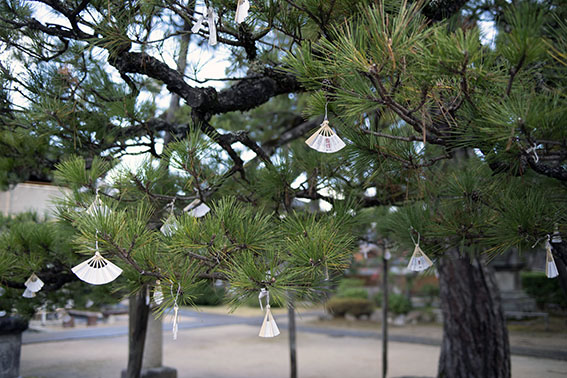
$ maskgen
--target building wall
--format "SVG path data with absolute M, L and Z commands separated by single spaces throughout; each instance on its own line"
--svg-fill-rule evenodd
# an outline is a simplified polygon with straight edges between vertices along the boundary
M 63 197 L 68 189 L 61 187 L 44 183 L 25 182 L 17 185 L 9 191 L 0 192 L 0 212 L 5 216 L 29 211 L 33 211 L 40 215 L 52 216 L 55 211 L 54 199 Z

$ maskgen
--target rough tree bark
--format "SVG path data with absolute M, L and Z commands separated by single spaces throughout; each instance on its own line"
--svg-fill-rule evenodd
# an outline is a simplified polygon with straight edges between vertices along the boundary
M 150 307 L 146 303 L 146 292 L 145 287 L 136 294 L 130 297 L 129 310 L 129 346 L 128 363 L 125 378 L 140 378 L 141 372 L 145 340 L 146 336 L 149 312 L 150 312 Z
M 558 271 L 559 275 L 557 278 L 564 295 L 567 299 L 567 242 L 564 241 L 561 243 L 552 244 L 553 248 L 553 252 L 554 258 Z
M 485 265 L 480 257 L 468 258 L 461 258 L 456 248 L 447 251 L 441 259 L 438 267 L 439 273 L 441 307 L 444 321 L 441 353 L 439 362 L 438 377 L 463 378 L 507 378 L 511 377 L 509 341 L 498 289 L 496 285 L 493 272 Z

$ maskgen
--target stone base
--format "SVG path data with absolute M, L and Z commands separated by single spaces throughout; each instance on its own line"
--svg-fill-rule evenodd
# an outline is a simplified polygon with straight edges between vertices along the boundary
M 177 378 L 177 370 L 173 368 L 169 367 L 158 367 L 156 368 L 142 369 L 140 378 Z M 126 378 L 126 368 L 121 373 L 121 378 Z
M 28 328 L 28 322 L 16 317 L 2 317 L 0 320 L 0 377 L 5 378 L 20 378 L 19 370 L 21 350 L 21 335 L 24 330 Z

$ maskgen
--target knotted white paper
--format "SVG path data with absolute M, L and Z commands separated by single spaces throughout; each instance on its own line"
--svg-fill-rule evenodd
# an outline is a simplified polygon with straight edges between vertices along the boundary
M 248 15 L 250 5 L 248 0 L 238 0 L 238 1 L 235 18 L 236 23 L 240 24 L 240 23 L 244 22 L 245 19 Z
M 177 339 L 178 329 L 178 312 L 179 308 L 177 304 L 177 302 L 174 306 L 174 311 L 173 326 L 172 330 L 173 334 L 173 340 L 175 340 Z
M 207 14 L 209 30 L 209 45 L 213 46 L 217 44 L 217 31 L 215 22 L 217 17 L 216 13 L 212 7 L 207 8 Z
M 99 285 L 108 283 L 114 280 L 122 273 L 122 269 L 100 255 L 98 248 L 98 239 L 95 242 L 95 255 L 91 258 L 83 262 L 72 268 L 72 272 L 76 274 L 79 279 L 88 283 L 95 285 Z
M 421 249 L 417 243 L 416 245 L 413 254 L 411 258 L 407 267 L 408 270 L 419 272 L 425 270 L 434 264 L 428 257 Z
M 279 335 L 280 333 L 279 329 L 271 312 L 270 308 L 269 291 L 262 287 L 258 297 L 260 304 L 261 309 L 263 310 L 262 301 L 263 298 L 266 298 L 266 305 L 265 307 L 266 311 L 265 315 L 259 334 L 260 337 L 271 338 Z
M 158 306 L 162 304 L 164 299 L 164 295 L 162 290 L 161 285 L 159 280 L 156 281 L 156 285 L 154 288 L 153 299 L 155 304 L 159 305 Z
M 545 246 L 546 248 L 546 276 L 549 278 L 554 278 L 558 276 L 558 270 L 556 265 L 554 259 L 552 252 L 552 247 L 549 240 L 549 236 L 548 234 L 548 239 Z
M 34 293 L 38 292 L 44 285 L 43 281 L 34 273 L 32 273 L 32 274 L 25 283 L 26 288 L 30 291 Z
M 210 211 L 210 208 L 204 203 L 202 203 L 200 199 L 196 199 L 184 208 L 184 211 L 188 213 L 191 216 L 197 218 L 203 217 L 205 215 Z
M 346 145 L 336 134 L 329 126 L 329 121 L 325 119 L 318 130 L 309 138 L 305 142 L 308 146 L 320 152 L 327 153 L 333 153 L 338 151 L 345 147 Z
M 94 216 L 99 215 L 106 216 L 110 215 L 111 211 L 111 209 L 102 202 L 99 196 L 99 193 L 97 189 L 96 193 L 95 198 L 93 202 L 86 211 L 88 215 Z

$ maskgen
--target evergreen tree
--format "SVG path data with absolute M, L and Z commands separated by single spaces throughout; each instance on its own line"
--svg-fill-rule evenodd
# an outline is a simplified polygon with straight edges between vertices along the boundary
M 99 308 L 103 305 L 111 304 L 119 299 L 120 295 L 114 292 L 110 286 L 93 286 L 81 284 L 70 270 L 70 267 L 80 262 L 80 257 L 73 253 L 72 239 L 74 234 L 73 229 L 57 222 L 43 220 L 34 213 L 23 213 L 9 218 L 0 215 L 0 274 L 3 286 L 0 298 L 0 307 L 4 313 L 14 313 L 25 319 L 29 319 L 40 307 L 47 311 L 53 311 L 59 308 L 65 308 L 71 301 L 75 308 Z M 31 298 L 21 297 L 26 288 L 25 283 L 32 274 L 36 274 L 46 284 Z
M 352 204 L 341 198 L 354 197 L 362 207 L 384 207 L 398 211 L 375 211 L 382 232 L 405 248 L 418 234 L 425 253 L 438 259 L 445 324 L 445 334 L 439 376 L 510 376 L 508 343 L 499 301 L 483 259 L 511 247 L 528 248 L 554 230 L 564 231 L 565 134 L 561 126 L 567 110 L 564 97 L 567 29 L 562 1 L 520 2 L 512 8 L 504 2 L 451 1 L 411 2 L 356 0 L 254 0 L 245 23 L 233 22 L 237 1 L 213 0 L 205 2 L 219 14 L 216 24 L 219 45 L 230 46 L 229 85 L 221 91 L 202 86 L 186 73 L 183 57 L 199 53 L 214 28 L 205 20 L 189 45 L 190 28 L 204 13 L 202 2 L 45 1 L 38 2 L 1 1 L 2 40 L 9 59 L 2 64 L 0 182 L 5 185 L 31 178 L 51 179 L 57 165 L 57 180 L 74 191 L 61 207 L 60 218 L 77 230 L 76 250 L 91 255 L 96 241 L 104 254 L 125 270 L 123 284 L 132 292 L 142 292 L 158 280 L 180 290 L 182 300 L 190 302 L 192 289 L 203 279 L 226 279 L 234 289 L 234 304 L 267 288 L 277 301 L 293 295 L 312 296 L 327 287 L 325 270 L 342 270 L 353 241 Z M 349 144 L 342 152 L 328 156 L 305 147 L 302 136 L 320 124 L 327 109 L 330 123 Z M 142 151 L 153 156 L 137 172 L 112 169 L 113 160 Z M 308 216 L 297 210 L 297 199 L 327 200 L 334 209 L 325 215 Z M 209 204 L 212 212 L 199 220 L 178 210 L 195 200 Z M 185 105 L 163 113 L 155 100 L 163 90 L 183 100 Z M 477 20 L 494 20 L 496 36 L 492 44 L 483 44 Z M 567 282 L 565 244 L 553 245 L 562 283 Z M 84 215 L 97 193 L 112 213 Z M 167 237 L 158 232 L 172 211 L 178 230 Z M 177 70 L 168 65 L 172 48 L 177 52 Z M 454 315 L 474 309 L 459 326 Z M 468 348 L 468 334 L 481 349 Z M 167 307 L 175 300 L 165 289 Z M 450 344 L 460 352 L 447 353 Z M 376 195 L 364 195 L 370 187 Z M 466 253 L 471 259 L 456 259 Z

